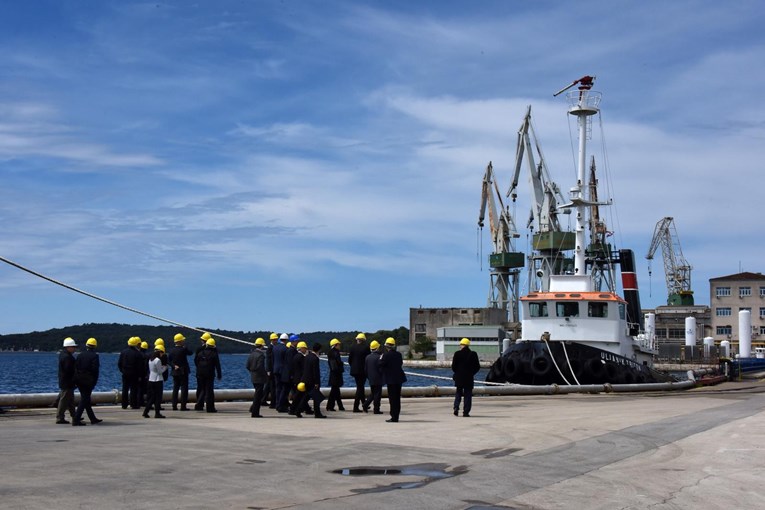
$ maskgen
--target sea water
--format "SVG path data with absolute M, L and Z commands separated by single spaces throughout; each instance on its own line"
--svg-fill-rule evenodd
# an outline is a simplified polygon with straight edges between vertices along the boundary
M 58 392 L 58 353 L 42 352 L 0 352 L 0 394 L 29 393 L 51 393 Z M 248 354 L 220 354 L 223 379 L 214 383 L 217 389 L 247 389 L 252 387 L 250 375 L 245 366 Z M 451 369 L 406 369 L 408 382 L 404 386 L 453 386 Z M 95 391 L 108 391 L 121 388 L 121 375 L 117 367 L 119 353 L 99 353 L 100 361 L 100 375 Z M 355 388 L 355 383 L 349 372 L 349 368 L 346 362 L 344 376 L 344 387 Z M 328 368 L 326 360 L 322 359 L 320 364 L 322 376 L 322 386 L 327 386 Z M 192 356 L 190 358 L 192 373 L 189 382 L 190 388 L 196 388 Z M 483 369 L 476 376 L 476 382 L 485 380 L 487 370 Z M 165 384 L 166 391 L 172 388 L 172 379 Z M 439 376 L 441 379 L 425 376 Z

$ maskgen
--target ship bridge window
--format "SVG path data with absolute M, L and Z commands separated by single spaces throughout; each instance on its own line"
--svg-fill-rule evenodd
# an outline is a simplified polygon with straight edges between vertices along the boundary
M 559 317 L 579 317 L 579 302 L 556 302 L 556 315 Z
M 529 302 L 529 311 L 530 317 L 548 317 L 548 307 L 547 302 L 541 301 L 543 302 Z
M 626 320 L 626 309 L 624 303 L 619 303 L 619 316 L 621 320 Z
M 608 316 L 608 303 L 600 302 L 588 302 L 588 317 L 593 317 L 604 318 Z

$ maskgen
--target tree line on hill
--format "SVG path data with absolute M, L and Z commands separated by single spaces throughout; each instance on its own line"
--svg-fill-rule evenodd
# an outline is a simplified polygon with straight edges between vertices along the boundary
M 97 338 L 98 350 L 102 352 L 118 352 L 125 348 L 130 337 L 138 336 L 152 348 L 157 338 L 162 338 L 168 348 L 172 346 L 174 334 L 181 332 L 185 337 L 187 345 L 193 350 L 199 345 L 201 333 L 195 330 L 170 326 L 133 325 L 110 323 L 92 323 L 20 334 L 0 335 L 0 350 L 7 351 L 60 351 L 64 339 L 71 336 L 82 348 L 89 337 Z M 198 328 L 209 332 L 215 337 L 218 350 L 223 353 L 248 353 L 253 346 L 215 336 L 222 335 L 252 343 L 260 336 L 268 342 L 271 331 L 259 331 L 249 332 Z M 331 339 L 338 338 L 342 343 L 341 350 L 347 351 L 354 342 L 358 331 L 337 331 L 333 332 L 319 331 L 320 332 L 299 333 L 300 339 L 311 345 L 316 342 L 328 346 Z M 393 330 L 379 330 L 375 332 L 365 332 L 368 340 L 376 339 L 382 344 L 387 337 L 393 337 L 399 345 L 407 345 L 409 340 L 408 328 L 400 327 Z

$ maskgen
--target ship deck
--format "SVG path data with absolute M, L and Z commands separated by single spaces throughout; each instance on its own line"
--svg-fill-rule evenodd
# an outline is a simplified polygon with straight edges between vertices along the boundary
M 104 424 L 79 427 L 55 425 L 53 409 L 13 409 L 0 415 L 0 445 L 5 463 L 0 483 L 0 508 L 81 508 L 327 508 L 515 509 L 712 508 L 755 508 L 761 506 L 765 492 L 759 476 L 765 469 L 765 383 L 740 382 L 680 392 L 529 397 L 475 397 L 471 418 L 453 417 L 451 398 L 404 398 L 401 423 L 385 423 L 386 415 L 334 412 L 326 420 L 300 419 L 266 410 L 264 419 L 250 419 L 245 402 L 218 403 L 218 414 L 166 411 L 167 420 L 143 419 L 140 412 L 113 406 L 97 406 L 96 411 Z M 370 475 L 351 476 L 332 471 L 368 467 Z M 373 470 L 400 469 L 397 475 Z

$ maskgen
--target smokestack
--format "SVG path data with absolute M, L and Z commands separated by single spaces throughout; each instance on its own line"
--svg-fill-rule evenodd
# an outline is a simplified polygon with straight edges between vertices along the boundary
M 622 284 L 624 293 L 624 297 L 627 302 L 627 318 L 629 329 L 629 334 L 633 336 L 637 335 L 640 329 L 641 309 L 637 279 L 635 271 L 635 264 L 633 251 L 629 249 L 619 249 L 621 271 L 622 275 Z

